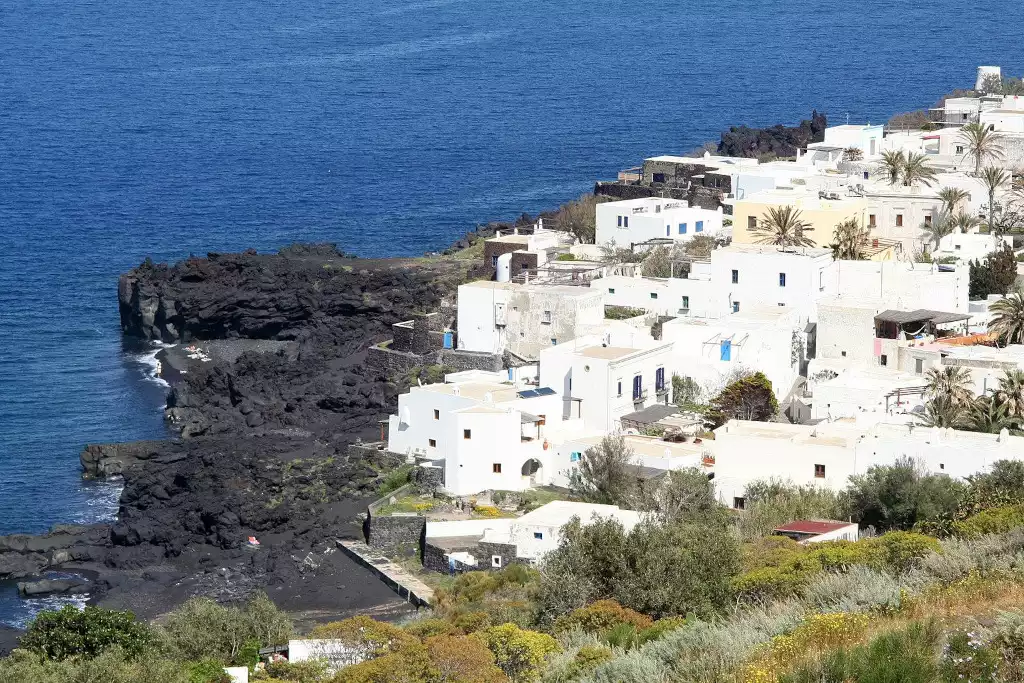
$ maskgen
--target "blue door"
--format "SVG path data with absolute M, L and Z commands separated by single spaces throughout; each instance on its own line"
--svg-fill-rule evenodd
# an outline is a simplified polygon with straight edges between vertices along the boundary
M 731 361 L 731 340 L 723 340 L 720 344 L 720 361 Z
M 446 349 L 451 349 L 453 344 L 453 336 L 451 332 L 445 332 L 443 338 L 443 347 Z
M 633 400 L 639 400 L 641 396 L 642 392 L 642 378 L 639 374 L 633 378 Z

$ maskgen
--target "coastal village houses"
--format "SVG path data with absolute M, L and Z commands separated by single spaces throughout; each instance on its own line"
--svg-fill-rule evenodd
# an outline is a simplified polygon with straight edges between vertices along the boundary
M 1008 371 L 1024 370 L 1024 344 L 996 344 L 987 327 L 1000 294 L 972 299 L 971 265 L 999 249 L 1020 250 L 1019 240 L 987 230 L 991 212 L 1019 210 L 1010 179 L 992 189 L 976 172 L 961 131 L 964 124 L 981 123 L 995 133 L 1002 153 L 992 159 L 1012 177 L 1024 163 L 1024 97 L 947 98 L 923 129 L 899 129 L 867 124 L 834 125 L 790 159 L 763 160 L 715 155 L 653 157 L 597 188 L 609 200 L 595 204 L 593 244 L 580 243 L 547 219 L 485 241 L 483 258 L 493 277 L 460 286 L 449 351 L 458 362 L 439 383 L 411 386 L 385 425 L 386 449 L 403 457 L 439 495 L 473 501 L 540 488 L 564 493 L 581 461 L 609 435 L 622 435 L 640 476 L 653 481 L 671 470 L 695 469 L 711 479 L 720 503 L 742 510 L 747 485 L 766 478 L 838 491 L 872 467 L 910 458 L 925 471 L 965 479 L 1001 459 L 1024 460 L 1024 436 L 925 426 L 930 371 L 958 368 L 969 373 L 968 387 L 976 396 L 992 396 Z M 560 527 L 571 519 L 615 518 L 629 529 L 641 519 L 637 511 L 559 500 L 517 518 L 429 520 L 424 562 L 436 570 L 499 568 L 513 562 L 535 562 L 558 543 Z M 781 411 L 766 422 L 729 418 L 713 432 L 674 385 L 700 388 L 705 402 L 736 378 L 755 371 L 767 377 Z M 932 172 L 924 182 L 890 182 L 878 165 L 891 152 L 922 155 Z M 804 541 L 857 537 L 846 523 L 805 522 L 776 532 Z M 799 211 L 801 245 L 773 240 L 772 209 Z M 861 232 L 854 259 L 834 249 L 837 225 L 852 220 Z M 937 236 L 929 229 L 951 209 L 966 216 L 960 228 Z M 946 201 L 957 190 L 953 208 Z

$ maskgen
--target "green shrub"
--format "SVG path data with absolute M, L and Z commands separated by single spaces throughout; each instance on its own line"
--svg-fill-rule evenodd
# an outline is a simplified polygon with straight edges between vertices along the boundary
M 549 635 L 543 633 L 521 629 L 513 624 L 504 624 L 483 630 L 479 635 L 494 655 L 496 664 L 515 683 L 529 683 L 538 679 L 547 656 L 558 651 L 560 647 L 557 641 Z
M 286 662 L 272 662 L 267 664 L 265 671 L 266 675 L 273 679 L 298 683 L 317 683 L 325 679 L 328 674 L 328 667 L 325 662 L 314 660 L 309 661 L 292 663 Z
M 671 631 L 684 627 L 687 623 L 687 619 L 683 617 L 668 617 L 658 620 L 650 627 L 641 631 L 638 635 L 637 640 L 640 645 L 658 640 Z
M 378 487 L 378 495 L 385 496 L 409 483 L 411 475 L 414 469 L 414 465 L 404 464 L 399 467 L 385 474 Z
M 953 535 L 965 538 L 973 538 L 988 534 L 1004 533 L 1024 524 L 1024 505 L 1014 505 L 984 510 L 963 520 L 953 523 Z
M 634 610 L 624 607 L 614 600 L 599 600 L 589 605 L 575 610 L 568 614 L 558 618 L 555 623 L 555 632 L 563 632 L 574 629 L 579 629 L 588 633 L 600 633 L 605 632 L 621 624 L 629 624 L 637 630 L 643 630 L 652 626 L 654 622 L 651 618 Z
M 72 657 L 94 658 L 110 647 L 118 646 L 129 660 L 142 654 L 152 640 L 152 633 L 146 625 L 137 621 L 131 612 L 114 611 L 88 606 L 81 610 L 71 605 L 66 605 L 60 611 L 42 611 L 32 622 L 21 640 L 21 646 L 47 659 L 62 660 Z
M 231 683 L 232 679 L 225 671 L 222 663 L 213 659 L 205 659 L 189 665 L 189 683 Z
M 438 618 L 428 618 L 414 621 L 405 626 L 405 630 L 411 634 L 421 639 L 438 635 L 455 635 L 460 631 L 454 624 L 447 620 Z
M 605 647 L 593 646 L 584 646 L 579 649 L 573 659 L 568 668 L 566 677 L 570 680 L 578 679 L 594 671 L 597 667 L 613 658 L 613 654 L 611 649 Z
M 265 594 L 259 593 L 241 607 L 220 605 L 212 600 L 204 598 L 193 598 L 169 614 L 163 624 L 163 634 L 168 644 L 180 659 L 194 661 L 212 659 L 224 664 L 247 664 L 253 661 L 253 648 L 287 642 L 292 633 L 292 624 L 289 618 L 274 605 Z
M 555 260 L 558 261 L 573 261 L 577 260 L 575 255 L 568 253 L 562 253 L 557 256 Z
M 902 572 L 917 564 L 918 560 L 931 552 L 941 552 L 941 546 L 937 539 L 918 533 L 899 531 L 895 531 L 858 542 L 865 545 L 871 557 L 871 565 L 877 568 Z
M 950 682 L 965 681 L 995 681 L 1000 665 L 1000 657 L 997 650 L 983 642 L 977 632 L 964 629 L 957 629 L 948 635 L 941 664 L 943 679 Z
M 811 571 L 795 569 L 790 567 L 766 567 L 747 572 L 736 577 L 732 583 L 732 588 L 739 598 L 747 602 L 767 602 L 795 594 L 804 586 L 813 574 Z

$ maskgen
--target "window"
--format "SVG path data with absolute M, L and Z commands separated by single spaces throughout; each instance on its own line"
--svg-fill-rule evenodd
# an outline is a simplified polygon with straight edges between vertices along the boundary
M 896 226 L 898 227 L 902 227 L 903 225 L 903 214 L 896 214 Z
M 883 366 L 887 366 L 887 355 L 885 354 L 881 354 L 880 357 L 880 365 Z
M 642 375 L 638 375 L 633 378 L 633 392 L 632 394 L 634 402 L 635 401 L 641 400 L 643 391 L 642 386 Z
M 955 154 L 958 155 L 964 155 L 965 153 L 965 147 L 962 145 L 957 145 L 956 148 Z M 966 119 L 966 114 L 965 117 Z
M 609 288 L 608 290 L 609 294 L 615 294 L 615 289 L 613 288 Z
M 961 249 L 961 245 L 958 244 L 954 246 L 954 250 L 959 250 Z
M 623 227 L 623 216 L 620 215 L 616 218 L 618 219 L 618 223 L 617 227 Z
M 779 273 L 779 286 L 781 287 L 785 287 L 786 285 L 786 273 Z
M 724 340 L 720 342 L 720 360 L 727 362 L 731 361 L 731 340 Z
M 429 447 L 434 448 L 436 448 L 437 442 L 436 444 L 436 439 L 428 439 L 428 443 Z
M 932 225 L 932 216 L 930 215 L 925 215 L 924 220 L 924 224 L 929 226 Z
M 739 276 L 738 270 L 733 269 L 731 272 L 731 282 L 734 284 L 738 284 Z
M 669 237 L 670 235 L 671 227 L 670 225 L 666 225 L 666 237 Z
M 923 374 L 923 359 L 915 359 L 915 373 L 919 375 Z
M 699 233 L 703 231 L 703 221 L 696 221 L 695 226 L 695 232 Z
M 757 218 L 754 216 L 748 216 L 747 221 L 747 226 L 748 230 L 753 231 L 757 229 Z
M 617 396 L 620 397 L 622 396 L 622 381 L 620 378 L 617 382 Z
M 537 416 L 539 421 L 536 423 L 540 426 L 545 426 L 546 424 L 546 416 L 542 414 Z
M 502 557 L 499 555 L 492 555 L 491 560 L 492 568 L 502 568 Z
M 570 462 L 579 462 L 581 459 L 581 453 L 579 452 L 572 452 L 570 455 Z
M 440 413 L 438 409 L 434 409 L 433 412 L 434 420 L 439 420 L 439 417 Z
M 502 467 L 501 463 L 493 463 L 492 466 L 492 472 L 496 474 L 500 474 L 502 471 Z
M 840 352 L 842 357 L 846 357 L 847 356 L 847 352 L 845 350 Z
M 814 464 L 814 474 L 815 478 L 825 478 L 825 465 L 821 464 Z
M 497 257 L 496 255 L 491 257 L 492 268 L 493 267 L 497 267 L 498 261 L 498 255 Z
M 665 183 L 665 173 L 653 173 L 652 181 L 655 183 Z
M 665 388 L 665 373 L 663 367 L 656 368 L 655 379 L 655 384 L 656 390 L 661 390 Z
M 939 466 L 940 470 L 944 470 L 944 463 L 940 463 Z
M 682 296 L 682 308 L 685 312 L 689 310 L 689 297 L 687 296 Z
M 736 301 L 735 300 L 732 304 L 732 309 L 733 313 L 738 313 L 740 310 L 740 302 Z
M 683 222 L 678 224 L 678 233 L 681 234 L 686 234 L 687 232 L 687 223 Z
M 539 540 L 543 540 L 543 532 L 534 532 L 533 535 L 534 539 Z
M 869 214 L 869 227 L 876 227 L 877 223 L 877 218 L 875 214 Z
M 629 227 L 629 223 L 628 216 L 624 216 L 623 219 L 623 225 L 624 229 Z
M 741 497 L 734 497 L 733 508 L 740 510 L 745 509 L 745 498 Z
M 552 314 L 550 310 L 544 310 L 542 316 L 542 324 L 551 324 L 552 320 Z
M 551 338 L 550 340 L 552 346 L 557 345 L 557 338 Z
M 655 213 L 660 213 L 661 211 L 661 205 L 659 204 L 654 208 L 656 209 Z
M 655 292 L 651 292 L 650 294 L 650 298 L 653 300 L 657 300 L 658 298 L 658 294 Z
M 471 430 L 469 429 L 464 429 L 463 432 L 463 436 L 464 440 L 467 440 L 471 439 Z

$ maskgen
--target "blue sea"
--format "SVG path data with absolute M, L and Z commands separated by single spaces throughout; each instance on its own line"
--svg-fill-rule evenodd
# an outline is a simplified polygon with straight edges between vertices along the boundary
M 85 443 L 162 437 L 165 387 L 152 377 L 152 349 L 122 341 L 117 314 L 116 277 L 148 256 L 165 261 L 218 250 L 273 249 L 294 241 L 332 241 L 363 256 L 408 255 L 440 248 L 479 223 L 553 207 L 653 154 L 688 152 L 734 124 L 794 123 L 817 107 L 834 122 L 882 122 L 895 112 L 929 106 L 951 87 L 972 86 L 977 64 L 999 64 L 1014 75 L 1024 71 L 1019 43 L 1024 7 L 1020 0 L 826 3 L 791 0 L 686 2 L 396 0 L 388 3 L 308 0 L 142 3 L 120 0 L 6 0 L 0 10 L 0 534 L 43 531 L 55 523 L 106 520 L 116 511 L 117 485 L 81 483 L 77 456 Z M 19 603 L 8 588 L 0 591 L 0 621 L 19 622 L 39 605 Z

